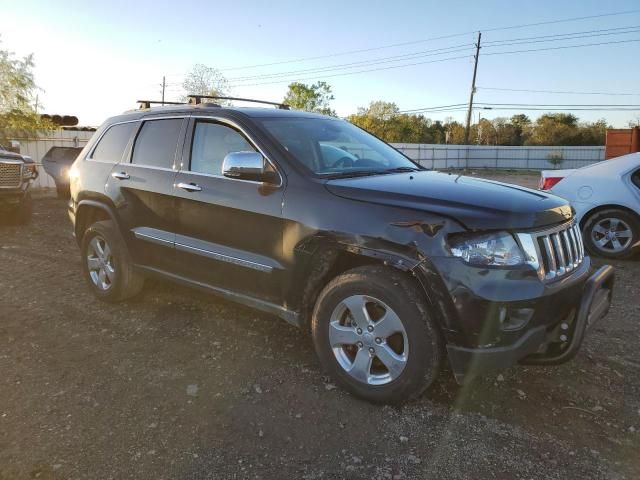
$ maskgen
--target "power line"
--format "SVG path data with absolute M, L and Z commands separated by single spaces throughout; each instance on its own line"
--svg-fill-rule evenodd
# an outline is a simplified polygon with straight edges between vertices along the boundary
M 502 111 L 500 110 L 509 111 L 576 111 L 620 111 L 639 112 L 640 108 L 605 108 L 607 107 L 599 108 L 570 108 L 566 107 L 560 108 L 551 107 L 547 108 L 531 107 L 491 107 L 490 110 Z
M 631 39 L 629 40 L 614 41 L 593 43 L 575 45 L 552 47 L 548 47 L 536 49 L 529 49 L 519 50 L 500 52 L 493 52 L 485 53 L 484 56 L 491 55 L 498 55 L 518 53 L 523 53 L 543 51 L 556 50 L 574 48 L 579 48 L 584 47 L 605 45 L 614 44 L 631 43 L 640 41 L 640 39 Z
M 468 50 L 474 44 L 462 44 L 454 46 L 440 49 L 428 50 L 407 54 L 387 57 L 383 57 L 376 59 L 340 64 L 336 64 L 323 67 L 282 72 L 270 74 L 262 74 L 250 76 L 229 78 L 228 81 L 241 81 L 274 77 L 285 76 L 290 74 L 309 73 L 320 72 L 330 70 L 336 70 L 344 68 L 355 68 L 361 66 L 395 62 L 405 60 L 430 56 L 448 54 Z
M 291 75 L 309 73 L 320 73 L 333 70 L 341 70 L 344 68 L 356 68 L 360 66 L 364 66 L 395 62 L 412 59 L 457 52 L 468 49 L 459 47 L 473 46 L 473 44 L 464 44 L 454 46 L 414 53 L 356 62 L 326 66 L 309 69 L 298 70 L 268 74 L 262 74 L 250 76 L 230 78 L 229 81 L 243 82 L 252 80 L 273 79 L 284 77 Z M 606 30 L 591 30 L 593 31 L 577 32 L 583 34 L 590 34 L 571 38 L 557 39 L 553 41 L 561 41 L 587 37 L 592 37 L 591 33 Z M 491 45 L 491 47 L 552 41 L 552 40 L 537 40 L 539 41 L 511 43 L 503 45 Z M 640 28 L 633 31 L 623 32 L 614 32 L 603 34 L 606 35 L 639 32 Z M 511 41 L 513 39 L 508 39 L 501 42 Z M 544 38 L 542 37 L 529 37 L 532 38 Z M 550 36 L 544 36 L 545 39 Z
M 618 104 L 542 104 L 520 103 L 497 103 L 475 102 L 473 109 L 476 110 L 575 110 L 634 111 L 640 109 L 640 105 Z M 447 111 L 461 111 L 467 109 L 462 107 L 467 104 L 457 104 L 409 109 L 399 111 L 398 113 L 439 113 Z
M 439 36 L 418 40 L 404 42 L 384 45 L 376 47 L 338 52 L 321 55 L 305 57 L 267 63 L 223 68 L 222 71 L 229 71 L 255 68 L 301 62 L 348 55 L 356 53 L 362 53 L 397 47 L 410 45 L 474 34 L 479 30 L 486 32 L 524 28 L 553 24 L 564 23 L 599 18 L 624 15 L 640 12 L 640 9 L 593 15 L 560 19 L 533 23 L 490 28 Z
M 640 93 L 604 92 L 591 92 L 569 91 L 546 90 L 526 89 L 503 88 L 493 87 L 478 87 L 476 88 L 481 90 L 504 91 L 520 92 L 533 93 L 540 93 L 559 94 L 592 95 L 600 95 L 623 96 L 640 96 Z
M 549 106 L 550 107 L 627 107 L 640 108 L 640 105 L 618 104 L 542 104 L 520 103 L 493 103 L 477 102 L 477 105 L 496 106 L 513 106 L 524 107 L 528 106 L 543 107 Z
M 592 34 L 604 32 L 612 32 L 613 35 L 616 31 L 621 34 L 628 33 L 621 30 L 635 29 L 640 28 L 639 24 L 630 26 L 590 30 L 575 32 L 556 34 L 513 38 L 498 40 L 489 41 L 485 42 L 485 46 L 507 42 L 517 42 L 522 41 L 542 39 L 556 37 L 572 36 L 575 35 Z M 564 40 L 560 38 L 557 40 Z
M 640 42 L 640 39 L 631 39 L 629 40 L 602 42 L 563 46 L 553 47 L 547 47 L 535 49 L 528 49 L 486 53 L 483 55 L 502 55 L 518 53 L 523 53 L 558 50 L 564 49 L 579 48 L 604 45 Z M 327 78 L 371 72 L 398 68 L 402 68 L 419 65 L 442 62 L 470 57 L 466 55 L 435 60 L 382 67 L 351 72 L 336 73 L 328 75 L 323 75 L 323 78 Z M 259 86 L 263 85 L 283 83 L 298 81 L 313 80 L 317 78 L 316 76 L 302 78 L 278 80 L 248 84 L 241 84 L 231 85 L 234 87 Z
M 327 75 L 323 75 L 323 78 L 327 78 L 364 73 L 375 71 L 387 70 L 397 68 L 434 63 L 438 63 L 466 58 L 472 58 L 468 55 L 464 55 L 460 56 L 421 62 L 416 62 L 408 64 L 390 66 L 356 71 L 354 72 L 344 72 Z M 295 79 L 279 80 L 249 84 L 230 85 L 234 87 L 259 86 L 262 85 L 284 83 L 317 79 L 314 75 L 314 77 L 308 77 Z
M 541 39 L 536 40 L 516 41 L 503 40 L 498 43 L 487 45 L 489 48 L 516 45 L 551 42 L 556 42 L 587 38 L 615 35 L 622 35 L 640 32 L 640 27 L 636 27 L 633 29 L 628 29 L 624 31 L 619 31 L 596 33 L 598 31 L 584 32 L 581 34 L 572 34 L 572 36 L 563 35 L 566 38 L 549 38 L 552 37 L 558 37 L 562 35 L 539 37 Z
M 467 103 L 457 103 L 459 104 L 444 105 L 442 106 L 428 107 L 413 109 L 403 110 L 398 113 L 409 113 L 413 111 L 424 111 L 436 109 L 442 109 L 456 107 L 464 107 L 466 108 Z

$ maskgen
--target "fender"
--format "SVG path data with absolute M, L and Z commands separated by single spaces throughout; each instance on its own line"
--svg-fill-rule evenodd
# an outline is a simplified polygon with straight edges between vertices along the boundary
M 374 248 L 370 246 L 358 245 L 352 239 L 342 238 L 324 233 L 307 238 L 295 247 L 294 254 L 293 272 L 284 286 L 284 295 L 286 308 L 299 312 L 301 317 L 301 325 L 305 325 L 309 318 L 318 294 L 329 279 L 345 271 L 363 264 L 380 263 L 393 267 L 405 272 L 409 272 L 420 263 L 420 259 L 414 249 L 409 246 L 402 246 L 395 244 L 382 245 L 383 241 Z M 405 252 L 397 251 L 398 247 L 407 247 Z
M 82 199 L 75 206 L 75 211 L 73 214 L 75 218 L 74 223 L 74 233 L 77 241 L 79 244 L 82 233 L 79 229 L 83 225 L 82 218 L 82 212 L 88 208 L 97 208 L 105 212 L 108 217 L 119 225 L 118 217 L 113 206 L 109 205 L 107 202 L 94 199 Z M 70 206 L 70 210 L 74 209 Z

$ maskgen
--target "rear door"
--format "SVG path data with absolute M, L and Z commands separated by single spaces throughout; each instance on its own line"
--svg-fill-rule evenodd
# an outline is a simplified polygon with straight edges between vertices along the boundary
M 279 302 L 282 296 L 283 266 L 282 234 L 283 230 L 281 214 L 284 188 L 281 175 L 275 185 L 223 177 L 222 172 L 223 159 L 228 153 L 242 151 L 259 151 L 256 142 L 236 125 L 226 120 L 192 119 L 188 127 L 183 167 L 176 176 L 174 193 L 177 203 L 176 236 L 176 254 L 178 266 L 184 276 L 213 286 L 254 296 L 268 301 Z M 269 168 L 276 168 L 264 157 Z
M 178 168 L 178 152 L 181 151 L 186 121 L 183 117 L 170 118 L 144 119 L 140 125 L 126 160 L 116 166 L 112 172 L 108 187 L 112 191 L 110 196 L 116 199 L 123 230 L 128 237 L 135 263 L 171 271 L 174 265 L 174 249 L 175 235 L 173 230 L 175 222 L 175 201 L 173 195 L 173 184 Z

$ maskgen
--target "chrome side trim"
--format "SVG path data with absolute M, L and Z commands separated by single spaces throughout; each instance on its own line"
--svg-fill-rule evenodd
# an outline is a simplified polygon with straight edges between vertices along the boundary
M 267 273 L 271 273 L 273 271 L 273 267 L 266 265 L 230 256 L 209 250 L 207 250 L 177 242 L 175 245 L 177 250 L 189 253 L 194 253 L 209 258 L 249 268 Z
M 163 246 L 170 247 L 175 247 L 175 235 L 172 233 L 148 227 L 137 227 L 131 231 L 137 239 Z
M 240 258 L 211 250 L 182 243 L 190 238 L 189 237 L 179 236 L 181 241 L 176 241 L 177 237 L 174 233 L 148 227 L 137 227 L 131 231 L 137 239 L 168 247 L 174 247 L 179 251 L 196 254 L 204 257 L 268 273 L 272 272 L 274 268 L 273 266 Z
M 133 167 L 151 170 L 163 171 L 172 172 L 176 172 L 178 171 L 174 168 L 162 167 L 151 165 L 135 163 L 119 163 L 115 165 L 118 165 L 122 167 L 122 168 L 126 168 Z

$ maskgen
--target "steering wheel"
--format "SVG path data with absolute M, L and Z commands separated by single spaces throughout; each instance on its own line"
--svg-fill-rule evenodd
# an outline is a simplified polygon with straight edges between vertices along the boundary
M 330 168 L 335 168 L 339 166 L 348 167 L 352 167 L 354 162 L 353 163 L 353 159 L 348 156 L 344 156 L 339 159 L 332 164 Z

